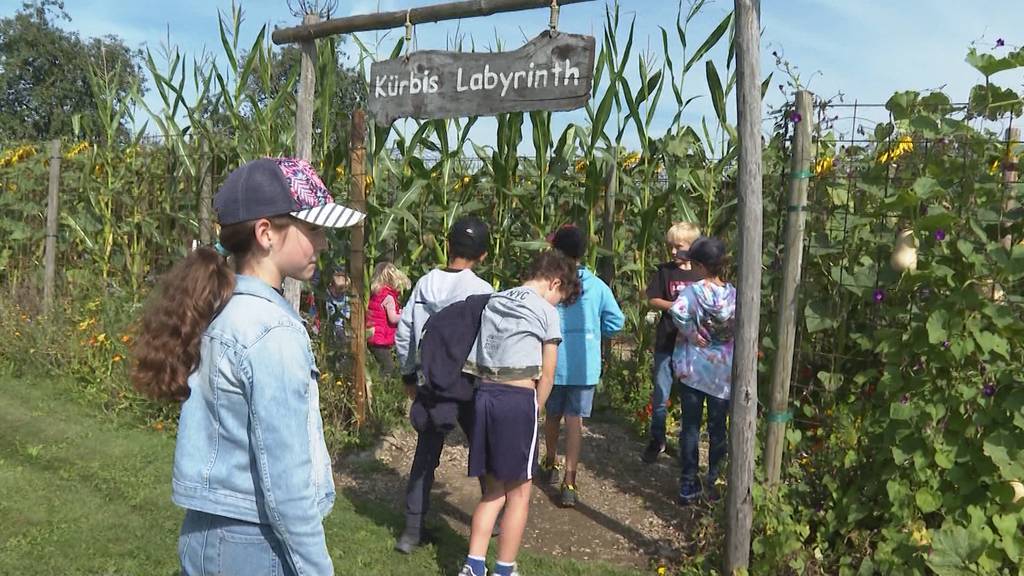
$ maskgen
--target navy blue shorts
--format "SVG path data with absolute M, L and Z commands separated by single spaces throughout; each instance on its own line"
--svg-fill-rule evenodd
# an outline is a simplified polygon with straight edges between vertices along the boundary
M 474 421 L 469 454 L 469 476 L 474 477 L 489 475 L 500 481 L 510 483 L 532 479 L 534 462 L 536 455 L 538 405 L 534 389 L 483 381 L 478 388 L 475 399 Z

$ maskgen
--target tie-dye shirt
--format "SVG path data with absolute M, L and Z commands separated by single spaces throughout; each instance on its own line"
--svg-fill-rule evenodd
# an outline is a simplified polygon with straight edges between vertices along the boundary
M 679 333 L 672 361 L 675 374 L 685 385 L 704 392 L 717 398 L 726 399 L 730 398 L 735 326 L 736 290 L 731 284 L 720 285 L 704 280 L 690 285 L 681 292 L 670 309 L 670 313 Z M 698 347 L 695 342 L 699 334 L 709 344 L 705 347 Z

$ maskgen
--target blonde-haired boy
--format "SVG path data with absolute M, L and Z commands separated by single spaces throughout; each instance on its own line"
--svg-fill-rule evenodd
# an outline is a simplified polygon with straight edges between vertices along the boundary
M 665 236 L 666 244 L 670 260 L 659 265 L 650 277 L 646 292 L 650 307 L 662 313 L 656 329 L 653 366 L 652 371 L 653 387 L 651 397 L 652 411 L 650 429 L 650 440 L 642 455 L 643 462 L 653 463 L 665 449 L 667 407 L 674 380 L 671 365 L 671 360 L 676 341 L 677 330 L 668 312 L 680 291 L 691 283 L 701 280 L 701 276 L 691 269 L 689 262 L 678 257 L 677 253 L 682 250 L 688 250 L 690 246 L 700 235 L 700 228 L 692 222 L 677 222 L 670 227 Z

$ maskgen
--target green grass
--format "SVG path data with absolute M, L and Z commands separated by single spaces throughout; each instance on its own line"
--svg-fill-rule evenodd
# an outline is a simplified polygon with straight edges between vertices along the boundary
M 153 431 L 128 420 L 117 420 L 99 413 L 70 394 L 72 384 L 49 378 L 14 379 L 0 375 L 0 574 L 37 575 L 135 575 L 156 576 L 177 574 L 176 541 L 183 512 L 170 502 L 170 475 L 175 440 L 170 434 Z M 449 529 L 442 530 L 437 542 L 408 557 L 395 554 L 391 548 L 402 521 L 397 507 L 350 499 L 340 493 L 334 510 L 326 522 L 327 538 L 337 574 L 418 575 L 455 574 L 468 546 L 464 537 Z M 520 562 L 525 575 L 589 575 L 623 576 L 635 573 L 599 564 L 583 564 L 524 554 Z

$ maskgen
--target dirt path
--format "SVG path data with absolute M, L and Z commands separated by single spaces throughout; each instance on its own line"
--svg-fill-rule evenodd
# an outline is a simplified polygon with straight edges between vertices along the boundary
M 581 502 L 574 510 L 556 507 L 557 486 L 535 486 L 524 547 L 534 552 L 583 560 L 599 559 L 624 566 L 648 567 L 659 561 L 674 563 L 688 551 L 700 546 L 713 513 L 705 507 L 681 508 L 675 504 L 679 469 L 675 459 L 664 456 L 654 465 L 643 464 L 639 457 L 644 445 L 634 435 L 614 423 L 592 420 L 587 423 L 578 480 Z M 339 463 L 339 488 L 398 510 L 415 447 L 415 432 L 403 429 L 385 438 L 374 451 L 350 455 Z M 451 528 L 467 537 L 472 510 L 480 496 L 477 480 L 466 477 L 468 450 L 462 432 L 453 432 L 443 454 L 434 487 L 432 507 Z

